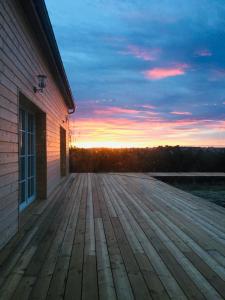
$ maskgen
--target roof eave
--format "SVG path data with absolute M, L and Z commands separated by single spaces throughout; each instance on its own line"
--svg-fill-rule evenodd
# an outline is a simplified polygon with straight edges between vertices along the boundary
M 73 112 L 75 111 L 75 105 L 72 93 L 66 74 L 62 61 L 55 37 L 46 6 L 43 0 L 20 0 L 21 3 L 30 23 L 31 23 L 33 29 L 37 35 L 40 44 L 51 67 L 54 71 L 54 75 L 57 80 L 65 102 L 69 110 Z

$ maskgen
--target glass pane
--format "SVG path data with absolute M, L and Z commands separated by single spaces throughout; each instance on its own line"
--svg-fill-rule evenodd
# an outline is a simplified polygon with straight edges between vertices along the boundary
M 34 145 L 35 137 L 35 129 L 34 122 L 35 120 L 33 115 L 22 109 L 20 111 L 20 198 L 19 200 L 21 205 L 23 203 L 22 207 L 25 207 L 28 203 L 28 199 L 34 195 L 35 191 L 35 176 L 34 178 L 35 172 L 35 143 Z
M 25 155 L 25 133 L 23 130 L 20 134 L 20 155 Z
M 34 173 L 35 169 L 34 162 L 34 156 L 31 156 L 31 176 L 32 176 L 36 175 Z
M 34 129 L 34 118 L 32 114 L 28 114 L 28 131 L 32 133 L 33 133 Z
M 22 111 L 20 108 L 19 113 L 19 129 L 22 130 Z
M 21 203 L 25 201 L 26 200 L 25 185 L 25 181 L 24 181 L 20 183 L 20 197 L 19 202 Z
M 29 179 L 28 182 L 28 197 L 30 198 L 34 193 L 34 177 L 33 177 Z
M 25 111 L 21 109 L 20 110 L 19 122 L 20 124 L 20 130 L 25 130 L 25 125 L 26 127 L 25 122 L 26 118 L 25 117 Z
M 31 179 L 28 179 L 27 183 L 28 181 L 28 198 L 32 195 L 31 192 Z
M 31 162 L 31 156 L 29 156 L 28 159 L 28 177 L 31 177 L 31 169 L 32 171 Z
M 20 160 L 20 181 L 24 180 L 25 178 L 25 157 L 21 157 Z
M 28 133 L 28 154 L 33 154 L 34 152 L 34 136 L 32 134 Z
M 34 177 L 32 177 L 31 180 L 31 195 L 35 194 L 34 193 Z

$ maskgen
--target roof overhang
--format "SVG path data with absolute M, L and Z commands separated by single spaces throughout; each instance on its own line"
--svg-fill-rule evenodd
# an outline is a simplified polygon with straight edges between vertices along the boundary
M 19 0 L 30 23 L 32 28 L 36 35 L 41 48 L 48 62 L 53 75 L 56 80 L 59 87 L 64 98 L 66 104 L 71 113 L 75 111 L 75 105 L 72 93 L 66 74 L 62 61 L 53 30 L 47 10 L 44 0 Z

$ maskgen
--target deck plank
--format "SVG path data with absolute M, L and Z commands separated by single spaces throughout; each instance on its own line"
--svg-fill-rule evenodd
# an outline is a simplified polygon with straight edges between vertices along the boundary
M 118 299 L 121 300 L 125 299 L 129 300 L 133 300 L 134 298 L 132 290 L 128 276 L 116 237 L 112 223 L 112 218 L 116 218 L 117 216 L 116 212 L 113 207 L 109 197 L 108 192 L 105 185 L 103 181 L 98 181 L 98 185 L 97 187 L 99 196 L 99 200 L 101 207 L 103 224 L 104 226 L 106 240 L 112 271 L 115 287 L 115 291 Z
M 138 299 L 225 299 L 225 209 L 173 187 L 150 176 L 155 174 L 116 173 L 106 174 L 72 174 L 63 188 L 54 194 L 54 199 L 47 205 L 36 204 L 28 210 L 32 216 L 27 215 L 23 222 L 22 229 L 0 253 L 0 298 L 5 300 L 28 299 L 32 300 L 43 299 L 87 300 L 92 299 L 109 300 Z M 191 176 L 183 174 L 174 174 L 174 176 Z
M 71 255 L 69 268 L 65 292 L 65 299 L 67 300 L 71 299 L 72 300 L 74 299 L 76 294 L 76 299 L 81 299 L 82 295 L 82 287 L 83 265 L 84 254 L 85 236 L 85 225 L 86 213 L 87 191 L 87 178 L 85 177 L 82 197 L 80 207 L 79 209 L 78 222 L 76 229 Z
M 70 212 L 62 244 L 59 252 L 57 258 L 57 260 L 53 275 L 50 284 L 48 292 L 46 299 L 50 299 L 54 300 L 61 299 L 64 295 L 65 286 L 66 282 L 69 265 L 71 254 L 74 237 L 74 233 L 76 228 L 78 213 L 83 190 L 83 180 L 76 188 L 74 192 L 69 200 L 73 204 L 70 208 Z
M 83 300 L 90 299 L 94 299 L 92 300 L 98 299 L 98 295 L 99 293 L 98 288 L 97 265 L 96 249 L 95 236 L 94 214 L 93 199 L 93 174 L 88 173 L 87 176 L 88 183 L 87 188 L 88 189 L 87 196 L 86 219 L 85 241 L 84 256 L 83 276 L 82 297 Z

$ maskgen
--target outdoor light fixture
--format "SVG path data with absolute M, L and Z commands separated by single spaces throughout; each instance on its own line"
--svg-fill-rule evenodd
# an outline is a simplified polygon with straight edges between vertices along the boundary
M 67 123 L 69 120 L 68 115 L 65 115 L 65 120 L 62 120 L 62 123 Z
M 46 82 L 47 76 L 45 75 L 39 75 L 37 76 L 38 80 L 38 87 L 33 87 L 34 93 L 39 92 L 41 92 L 42 93 L 44 88 L 46 87 Z

